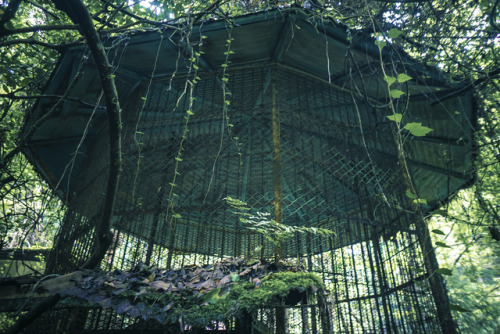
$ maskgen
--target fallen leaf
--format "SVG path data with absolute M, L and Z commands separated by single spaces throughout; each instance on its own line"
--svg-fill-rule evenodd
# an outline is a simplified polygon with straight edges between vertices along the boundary
M 253 268 L 249 267 L 245 269 L 245 270 L 240 273 L 239 274 L 240 277 L 244 276 L 250 273 L 252 269 Z
M 221 286 L 225 285 L 231 282 L 231 275 L 227 275 L 219 281 L 218 285 Z
M 167 283 L 163 281 L 159 280 L 151 282 L 150 287 L 157 291 L 159 290 L 168 291 L 172 286 L 172 284 L 171 283 Z
M 215 285 L 214 281 L 210 280 L 208 280 L 204 282 L 199 285 L 200 289 L 201 288 L 207 289 L 210 288 Z
M 172 302 L 170 302 L 170 303 L 166 305 L 163 309 L 164 313 L 165 312 L 169 311 L 173 306 L 175 304 Z

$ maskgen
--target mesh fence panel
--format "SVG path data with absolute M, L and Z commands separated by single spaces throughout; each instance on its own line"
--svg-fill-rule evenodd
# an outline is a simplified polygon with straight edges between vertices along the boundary
M 263 235 L 248 229 L 225 199 L 229 197 L 240 199 L 254 211 L 266 214 L 286 225 L 327 228 L 335 233 L 327 236 L 311 233 L 297 233 L 284 244 L 284 258 L 296 259 L 324 278 L 333 299 L 333 332 L 384 332 L 391 328 L 399 328 L 404 332 L 430 332 L 437 327 L 434 305 L 431 300 L 409 202 L 400 169 L 394 158 L 396 150 L 389 123 L 365 102 L 354 98 L 351 93 L 325 84 L 297 71 L 271 64 L 230 70 L 226 85 L 218 72 L 200 73 L 195 85 L 191 76 L 155 81 L 140 91 L 135 98 L 140 102 L 127 106 L 123 145 L 124 165 L 119 187 L 113 222 L 114 243 L 103 262 L 108 269 L 126 269 L 141 261 L 163 267 L 212 262 L 221 257 L 233 257 L 252 254 L 258 245 L 264 245 L 255 256 L 270 257 L 274 254 L 273 245 Z M 73 265 L 81 264 L 88 257 L 95 239 L 91 222 L 97 220 L 102 206 L 107 174 L 106 155 L 108 148 L 105 130 L 89 149 L 87 162 L 82 168 L 65 226 L 59 236 L 59 271 L 68 260 L 61 257 L 65 250 L 72 250 Z M 307 326 L 321 326 L 316 310 L 297 310 L 290 313 L 290 319 L 301 317 L 308 319 Z M 261 310 L 261 318 L 271 323 L 275 310 Z

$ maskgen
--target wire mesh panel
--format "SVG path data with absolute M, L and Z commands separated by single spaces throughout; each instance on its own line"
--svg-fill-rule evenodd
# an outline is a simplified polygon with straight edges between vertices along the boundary
M 226 99 L 217 73 L 200 74 L 200 81 L 193 87 L 187 87 L 186 78 L 154 82 L 148 88 L 147 99 L 126 125 L 124 145 L 124 170 L 121 178 L 113 224 L 118 234 L 123 233 L 144 240 L 151 249 L 146 252 L 149 262 L 156 244 L 158 253 L 164 248 L 176 251 L 219 256 L 238 256 L 249 252 L 262 242 L 260 235 L 250 232 L 228 208 L 225 198 L 230 197 L 240 199 L 259 212 L 271 214 L 271 218 L 277 219 L 276 209 L 279 205 L 280 222 L 293 226 L 308 226 L 329 228 L 335 232 L 334 242 L 325 248 L 336 248 L 370 238 L 371 231 L 351 231 L 351 240 L 347 243 L 342 236 L 348 232 L 349 220 L 368 221 L 388 227 L 397 213 L 390 210 L 384 213 L 384 221 L 374 217 L 367 199 L 378 196 L 383 207 L 402 190 L 396 162 L 383 158 L 384 151 L 392 153 L 395 148 L 386 122 L 362 103 L 353 104 L 353 98 L 349 93 L 340 91 L 287 69 L 269 65 L 230 71 Z M 102 137 L 94 142 L 76 188 L 77 196 L 70 207 L 90 219 L 96 219 L 101 209 L 99 197 L 104 193 L 106 163 L 101 163 L 107 150 L 104 130 Z M 286 244 L 285 254 L 292 257 L 318 251 L 318 246 L 308 250 L 304 234 Z M 272 246 L 268 245 L 263 256 L 272 256 Z M 279 117 L 279 123 L 273 125 L 273 117 Z M 409 223 L 398 222 L 400 229 Z M 276 166 L 277 158 L 280 163 L 279 171 Z
M 248 256 L 260 245 L 264 245 L 255 256 L 273 257 L 273 246 L 264 236 L 249 229 L 226 201 L 228 197 L 241 199 L 253 210 L 288 225 L 327 228 L 334 233 L 329 235 L 298 233 L 284 244 L 284 257 L 298 260 L 322 276 L 332 294 L 332 330 L 339 333 L 400 331 L 404 333 L 430 332 L 438 326 L 423 264 L 416 230 L 397 161 L 388 157 L 396 151 L 389 125 L 382 116 L 346 91 L 339 90 L 291 69 L 269 64 L 265 66 L 239 68 L 229 71 L 227 85 L 221 82 L 219 72 L 199 73 L 197 84 L 186 84 L 194 78 L 184 77 L 156 81 L 141 89 L 136 99 L 141 100 L 130 113 L 126 122 L 123 155 L 124 163 L 113 221 L 113 244 L 104 262 L 108 268 L 128 268 L 140 262 L 166 267 L 213 262 L 214 258 Z M 106 134 L 104 130 L 89 149 L 87 163 L 83 165 L 68 218 L 67 231 L 62 230 L 59 239 L 61 255 L 71 248 L 74 264 L 83 263 L 95 238 L 88 222 L 99 218 L 106 177 Z M 318 311 L 296 310 L 289 313 L 291 321 L 300 315 L 309 329 L 320 326 Z M 262 311 L 263 320 L 273 316 L 273 311 Z

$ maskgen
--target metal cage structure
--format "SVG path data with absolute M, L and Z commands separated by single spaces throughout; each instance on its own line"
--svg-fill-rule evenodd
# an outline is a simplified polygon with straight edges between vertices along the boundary
M 322 278 L 332 297 L 329 331 L 336 333 L 422 333 L 447 332 L 446 293 L 429 257 L 432 252 L 428 232 L 418 210 L 428 211 L 473 181 L 475 107 L 472 93 L 463 87 L 450 85 L 438 70 L 426 67 L 395 48 L 377 46 L 374 39 L 290 8 L 236 17 L 231 23 L 219 21 L 158 31 L 132 33 L 104 40 L 114 67 L 123 116 L 122 158 L 123 166 L 112 220 L 113 242 L 101 266 L 106 269 L 125 269 L 142 262 L 164 268 L 207 263 L 223 258 L 250 256 L 272 258 L 274 245 L 261 234 L 251 230 L 227 204 L 228 196 L 245 202 L 252 211 L 289 226 L 330 229 L 334 234 L 297 233 L 283 244 L 283 258 L 299 262 Z M 46 94 L 72 97 L 58 103 L 52 98 L 41 98 L 26 120 L 25 130 L 50 113 L 29 138 L 23 152 L 65 201 L 69 209 L 47 267 L 53 272 L 68 272 L 83 264 L 95 247 L 95 227 L 103 208 L 109 165 L 107 120 L 97 70 L 84 45 L 66 49 L 47 87 Z M 311 321 L 290 321 L 289 332 L 306 333 L 312 329 L 299 325 Z M 388 84 L 388 77 L 397 79 L 403 72 L 408 78 Z M 425 136 L 417 132 L 427 127 L 432 130 Z

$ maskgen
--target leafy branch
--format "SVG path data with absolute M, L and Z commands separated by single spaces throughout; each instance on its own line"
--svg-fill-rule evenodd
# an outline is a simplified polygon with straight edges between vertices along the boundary
M 273 245 L 276 262 L 283 258 L 284 254 L 284 244 L 297 233 L 308 233 L 325 237 L 335 235 L 335 233 L 329 229 L 310 226 L 299 226 L 287 225 L 269 218 L 270 214 L 253 210 L 244 202 L 238 199 L 227 197 L 224 199 L 239 217 L 240 222 L 249 230 L 257 233 L 261 235 Z M 263 246 L 256 248 L 255 254 L 256 253 L 261 250 Z

